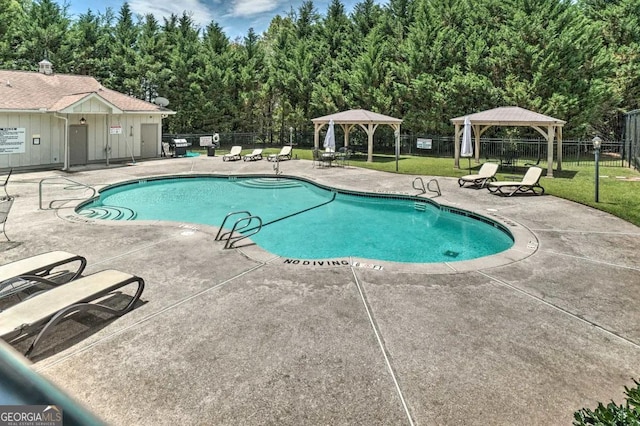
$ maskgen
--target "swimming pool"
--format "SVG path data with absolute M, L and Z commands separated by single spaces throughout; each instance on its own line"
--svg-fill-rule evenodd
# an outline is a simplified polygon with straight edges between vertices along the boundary
M 246 210 L 261 218 L 264 227 L 250 239 L 264 249 L 283 257 L 299 259 L 324 259 L 351 257 L 411 263 L 453 262 L 478 258 L 498 253 L 508 249 L 513 245 L 513 237 L 503 226 L 489 219 L 461 210 L 441 207 L 431 201 L 409 196 L 395 196 L 347 192 L 319 186 L 301 179 L 266 177 L 234 177 L 189 176 L 141 180 L 110 186 L 100 191 L 99 197 L 78 207 L 77 213 L 86 217 L 117 220 L 160 220 L 196 223 L 220 226 L 227 213 Z

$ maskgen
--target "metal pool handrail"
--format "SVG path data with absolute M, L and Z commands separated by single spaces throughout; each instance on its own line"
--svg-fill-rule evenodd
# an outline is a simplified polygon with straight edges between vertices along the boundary
M 256 234 L 262 229 L 262 219 L 258 216 L 249 216 L 238 219 L 234 224 L 232 230 L 228 233 L 229 235 L 225 244 L 224 249 L 228 249 L 233 248 L 236 243 L 240 241 Z M 258 226 L 253 227 L 248 233 L 237 237 L 233 237 L 233 234 L 239 229 L 243 229 L 247 227 L 251 224 L 254 219 L 258 221 Z M 239 224 L 243 222 L 248 222 L 243 226 L 238 228 Z
M 427 182 L 426 188 L 422 177 L 416 177 L 412 183 L 413 189 L 420 191 L 419 195 L 424 194 L 428 191 L 433 192 L 437 194 L 437 196 L 441 196 L 441 192 L 440 188 L 439 183 L 436 179 L 432 179 Z M 431 187 L 433 182 L 435 185 L 435 189 Z
M 52 209 L 55 202 L 63 202 L 79 200 L 84 200 L 92 198 L 97 194 L 97 190 L 91 186 L 75 181 L 65 177 L 58 176 L 54 177 L 44 178 L 39 182 L 39 209 L 44 210 L 42 205 L 42 201 L 43 187 L 46 181 L 55 180 L 63 180 L 73 184 L 64 188 L 66 190 L 75 190 L 79 188 L 88 189 L 92 191 L 92 193 L 89 197 L 77 198 L 68 198 L 53 200 L 48 205 L 47 209 Z M 47 182 L 47 184 L 52 184 L 54 183 Z
M 215 241 L 219 241 L 223 239 L 225 236 L 230 235 L 233 231 L 228 232 L 224 233 L 222 232 L 226 223 L 227 220 L 232 216 L 238 215 L 241 214 L 245 215 L 245 217 L 251 216 L 251 212 L 244 210 L 246 211 L 241 211 L 231 212 L 227 214 L 223 220 L 222 224 L 220 225 L 219 230 L 214 239 Z M 244 226 L 248 226 L 248 224 Z M 234 228 L 235 230 L 235 226 L 234 224 Z M 245 227 L 241 228 L 242 229 Z

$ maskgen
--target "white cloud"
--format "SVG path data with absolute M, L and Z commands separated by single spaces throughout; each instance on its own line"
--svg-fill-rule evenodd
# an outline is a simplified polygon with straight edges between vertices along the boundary
M 183 0 L 179 2 L 172 0 L 131 0 L 129 4 L 133 13 L 142 15 L 151 14 L 162 23 L 163 17 L 167 17 L 173 14 L 181 16 L 185 10 L 192 18 L 195 24 L 199 26 L 205 26 L 215 19 L 211 9 L 197 0 Z
M 249 17 L 261 14 L 261 13 L 270 12 L 276 9 L 281 1 L 278 0 L 235 0 L 232 8 L 231 15 L 235 17 Z

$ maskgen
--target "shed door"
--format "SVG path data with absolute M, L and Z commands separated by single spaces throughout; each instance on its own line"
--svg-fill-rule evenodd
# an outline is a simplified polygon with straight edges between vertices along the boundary
M 69 125 L 69 166 L 80 165 L 86 165 L 88 157 L 88 133 L 86 125 Z
M 159 146 L 158 134 L 159 124 L 141 124 L 141 154 L 142 158 L 153 158 L 158 156 L 158 144 Z

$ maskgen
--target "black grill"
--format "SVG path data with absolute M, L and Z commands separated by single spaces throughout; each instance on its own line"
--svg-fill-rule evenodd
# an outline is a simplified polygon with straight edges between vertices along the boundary
M 186 155 L 187 147 L 189 147 L 192 145 L 185 139 L 173 139 L 172 142 L 172 146 L 174 154 L 174 156 L 184 156 Z

